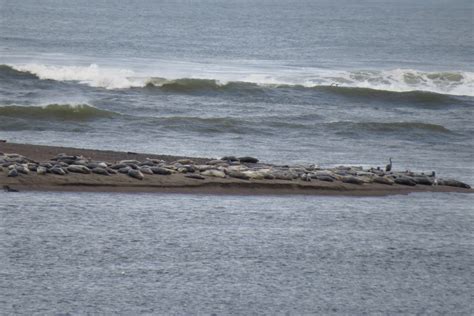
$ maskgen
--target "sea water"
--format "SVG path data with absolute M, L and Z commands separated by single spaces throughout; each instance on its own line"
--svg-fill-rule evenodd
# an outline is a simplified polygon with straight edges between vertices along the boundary
M 113 1 L 4 1 L 0 1 L 0 138 L 14 142 L 206 157 L 249 154 L 269 163 L 311 163 L 327 166 L 343 164 L 383 167 L 392 156 L 395 170 L 432 171 L 473 184 L 473 139 L 474 74 L 472 30 L 472 1 L 323 1 Z M 65 193 L 1 194 L 1 308 L 6 314 L 57 313 L 269 313 L 472 313 L 473 213 L 472 198 L 461 194 L 423 194 L 376 198 L 168 195 Z
M 262 196 L 218 196 L 166 194 L 54 193 L 0 193 L 0 213 L 2 220 L 0 270 L 0 302 L 3 314 L 167 314 L 332 314 L 472 314 L 473 236 L 474 214 L 465 206 L 474 203 L 473 196 L 464 194 L 429 193 L 379 198 L 366 197 Z

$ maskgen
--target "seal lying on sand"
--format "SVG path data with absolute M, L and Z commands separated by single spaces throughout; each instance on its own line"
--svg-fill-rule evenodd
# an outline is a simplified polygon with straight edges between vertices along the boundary
M 3 188 L 5 192 L 19 192 L 18 190 L 11 188 L 7 185 L 3 186 Z
M 155 159 L 135 160 L 122 160 L 113 162 L 99 161 L 79 155 L 60 154 L 46 161 L 36 162 L 21 155 L 10 153 L 0 153 L 0 174 L 10 178 L 19 177 L 21 180 L 9 179 L 2 184 L 19 182 L 24 186 L 39 180 L 30 178 L 39 175 L 45 179 L 51 177 L 62 183 L 74 183 L 69 179 L 61 179 L 57 176 L 67 176 L 88 183 L 88 177 L 105 176 L 121 177 L 125 175 L 138 180 L 142 180 L 146 177 L 170 176 L 182 182 L 183 177 L 191 179 L 202 180 L 206 184 L 227 183 L 232 182 L 233 178 L 243 180 L 252 184 L 275 183 L 279 185 L 297 184 L 301 185 L 305 182 L 316 180 L 314 185 L 309 183 L 304 183 L 305 187 L 350 187 L 338 185 L 344 183 L 358 186 L 362 190 L 370 185 L 379 184 L 397 186 L 448 186 L 469 189 L 469 185 L 456 180 L 437 178 L 434 171 L 431 175 L 409 171 L 393 171 L 390 163 L 388 172 L 379 167 L 366 169 L 360 166 L 337 166 L 329 168 L 322 168 L 314 164 L 308 165 L 277 165 L 263 163 L 252 157 L 239 157 L 231 156 L 223 157 L 224 160 L 202 160 L 197 163 L 190 159 L 181 159 L 171 162 Z M 161 179 L 159 183 L 166 182 L 171 179 Z M 95 178 L 93 184 L 100 183 L 99 179 Z M 324 183 L 320 182 L 334 182 L 334 184 Z M 114 183 L 113 179 L 106 183 Z

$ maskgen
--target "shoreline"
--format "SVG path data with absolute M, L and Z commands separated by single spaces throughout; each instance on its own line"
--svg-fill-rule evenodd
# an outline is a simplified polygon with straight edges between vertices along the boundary
M 288 179 L 282 178 L 276 179 L 239 177 L 242 173 L 235 175 L 221 167 L 228 174 L 224 177 L 207 176 L 205 172 L 197 172 L 174 171 L 167 175 L 147 174 L 140 180 L 123 173 L 110 174 L 106 176 L 92 173 L 87 174 L 71 172 L 65 175 L 61 175 L 50 173 L 40 175 L 35 172 L 30 172 L 13 177 L 8 177 L 8 167 L 4 166 L 0 173 L 0 187 L 7 186 L 20 191 L 92 192 L 142 193 L 176 193 L 218 195 L 320 195 L 347 196 L 382 196 L 413 193 L 418 192 L 448 192 L 473 193 L 474 189 L 443 185 L 418 185 L 411 186 L 394 183 L 389 185 L 381 183 L 368 182 L 360 183 L 349 183 L 338 180 L 330 181 L 323 181 L 317 178 L 309 179 L 300 178 Z M 65 147 L 9 143 L 0 143 L 0 153 L 21 155 L 35 162 L 46 161 L 62 153 L 79 157 L 86 157 L 90 160 L 111 162 L 128 161 L 159 161 L 167 166 L 173 162 L 191 160 L 197 167 L 216 162 L 216 160 L 201 158 L 151 154 L 96 150 Z M 222 165 L 232 168 L 237 166 L 243 170 L 250 170 L 260 164 L 228 163 L 222 162 Z M 252 176 L 252 171 L 243 171 Z

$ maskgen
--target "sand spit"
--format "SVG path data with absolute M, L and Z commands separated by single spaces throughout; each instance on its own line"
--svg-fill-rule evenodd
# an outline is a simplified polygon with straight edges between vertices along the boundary
M 217 159 L 182 157 L 135 153 L 7 143 L 0 143 L 0 185 L 7 189 L 19 190 L 62 191 L 149 192 L 220 194 L 300 194 L 323 195 L 372 196 L 396 194 L 407 194 L 413 192 L 473 192 L 469 185 L 453 179 L 437 178 L 435 174 L 426 174 L 409 171 L 393 171 L 387 172 L 379 168 L 365 169 L 361 167 L 343 166 L 332 168 L 322 168 L 316 165 L 276 165 L 263 163 L 253 157 L 238 157 L 228 156 Z

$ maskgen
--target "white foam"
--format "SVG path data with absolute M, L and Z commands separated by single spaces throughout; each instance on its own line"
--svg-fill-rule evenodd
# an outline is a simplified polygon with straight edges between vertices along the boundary
M 189 64 L 176 64 L 176 68 L 169 64 L 165 67 L 155 66 L 141 72 L 137 72 L 130 69 L 123 69 L 107 67 L 99 67 L 96 63 L 88 66 L 63 66 L 39 64 L 10 65 L 17 70 L 32 73 L 43 79 L 48 79 L 60 81 L 76 81 L 94 87 L 100 87 L 108 89 L 124 89 L 134 87 L 143 87 L 149 83 L 157 85 L 172 80 L 181 78 L 212 79 L 221 84 L 233 81 L 247 82 L 262 85 L 298 85 L 308 87 L 327 86 L 335 84 L 342 87 L 352 87 L 399 92 L 422 91 L 452 95 L 474 96 L 474 73 L 458 71 L 429 72 L 412 69 L 371 70 L 352 71 L 320 69 L 316 68 L 266 67 L 259 68 L 255 66 L 249 67 L 211 65 Z
M 25 64 L 23 65 L 12 65 L 13 68 L 19 71 L 29 72 L 36 75 L 41 79 L 47 79 L 59 81 L 76 81 L 94 87 L 101 87 L 109 89 L 122 89 L 137 86 L 142 86 L 142 83 L 137 83 L 127 78 L 133 77 L 134 73 L 133 71 L 125 69 L 101 68 L 96 64 L 92 64 L 88 66 L 59 66 L 39 64 Z
M 449 71 L 441 72 L 427 72 L 411 69 L 393 69 L 395 70 L 377 71 L 365 71 L 347 72 L 343 73 L 335 80 L 340 80 L 340 85 L 343 86 L 365 88 L 398 92 L 421 91 L 452 95 L 459 95 L 474 96 L 474 73 L 470 72 Z

